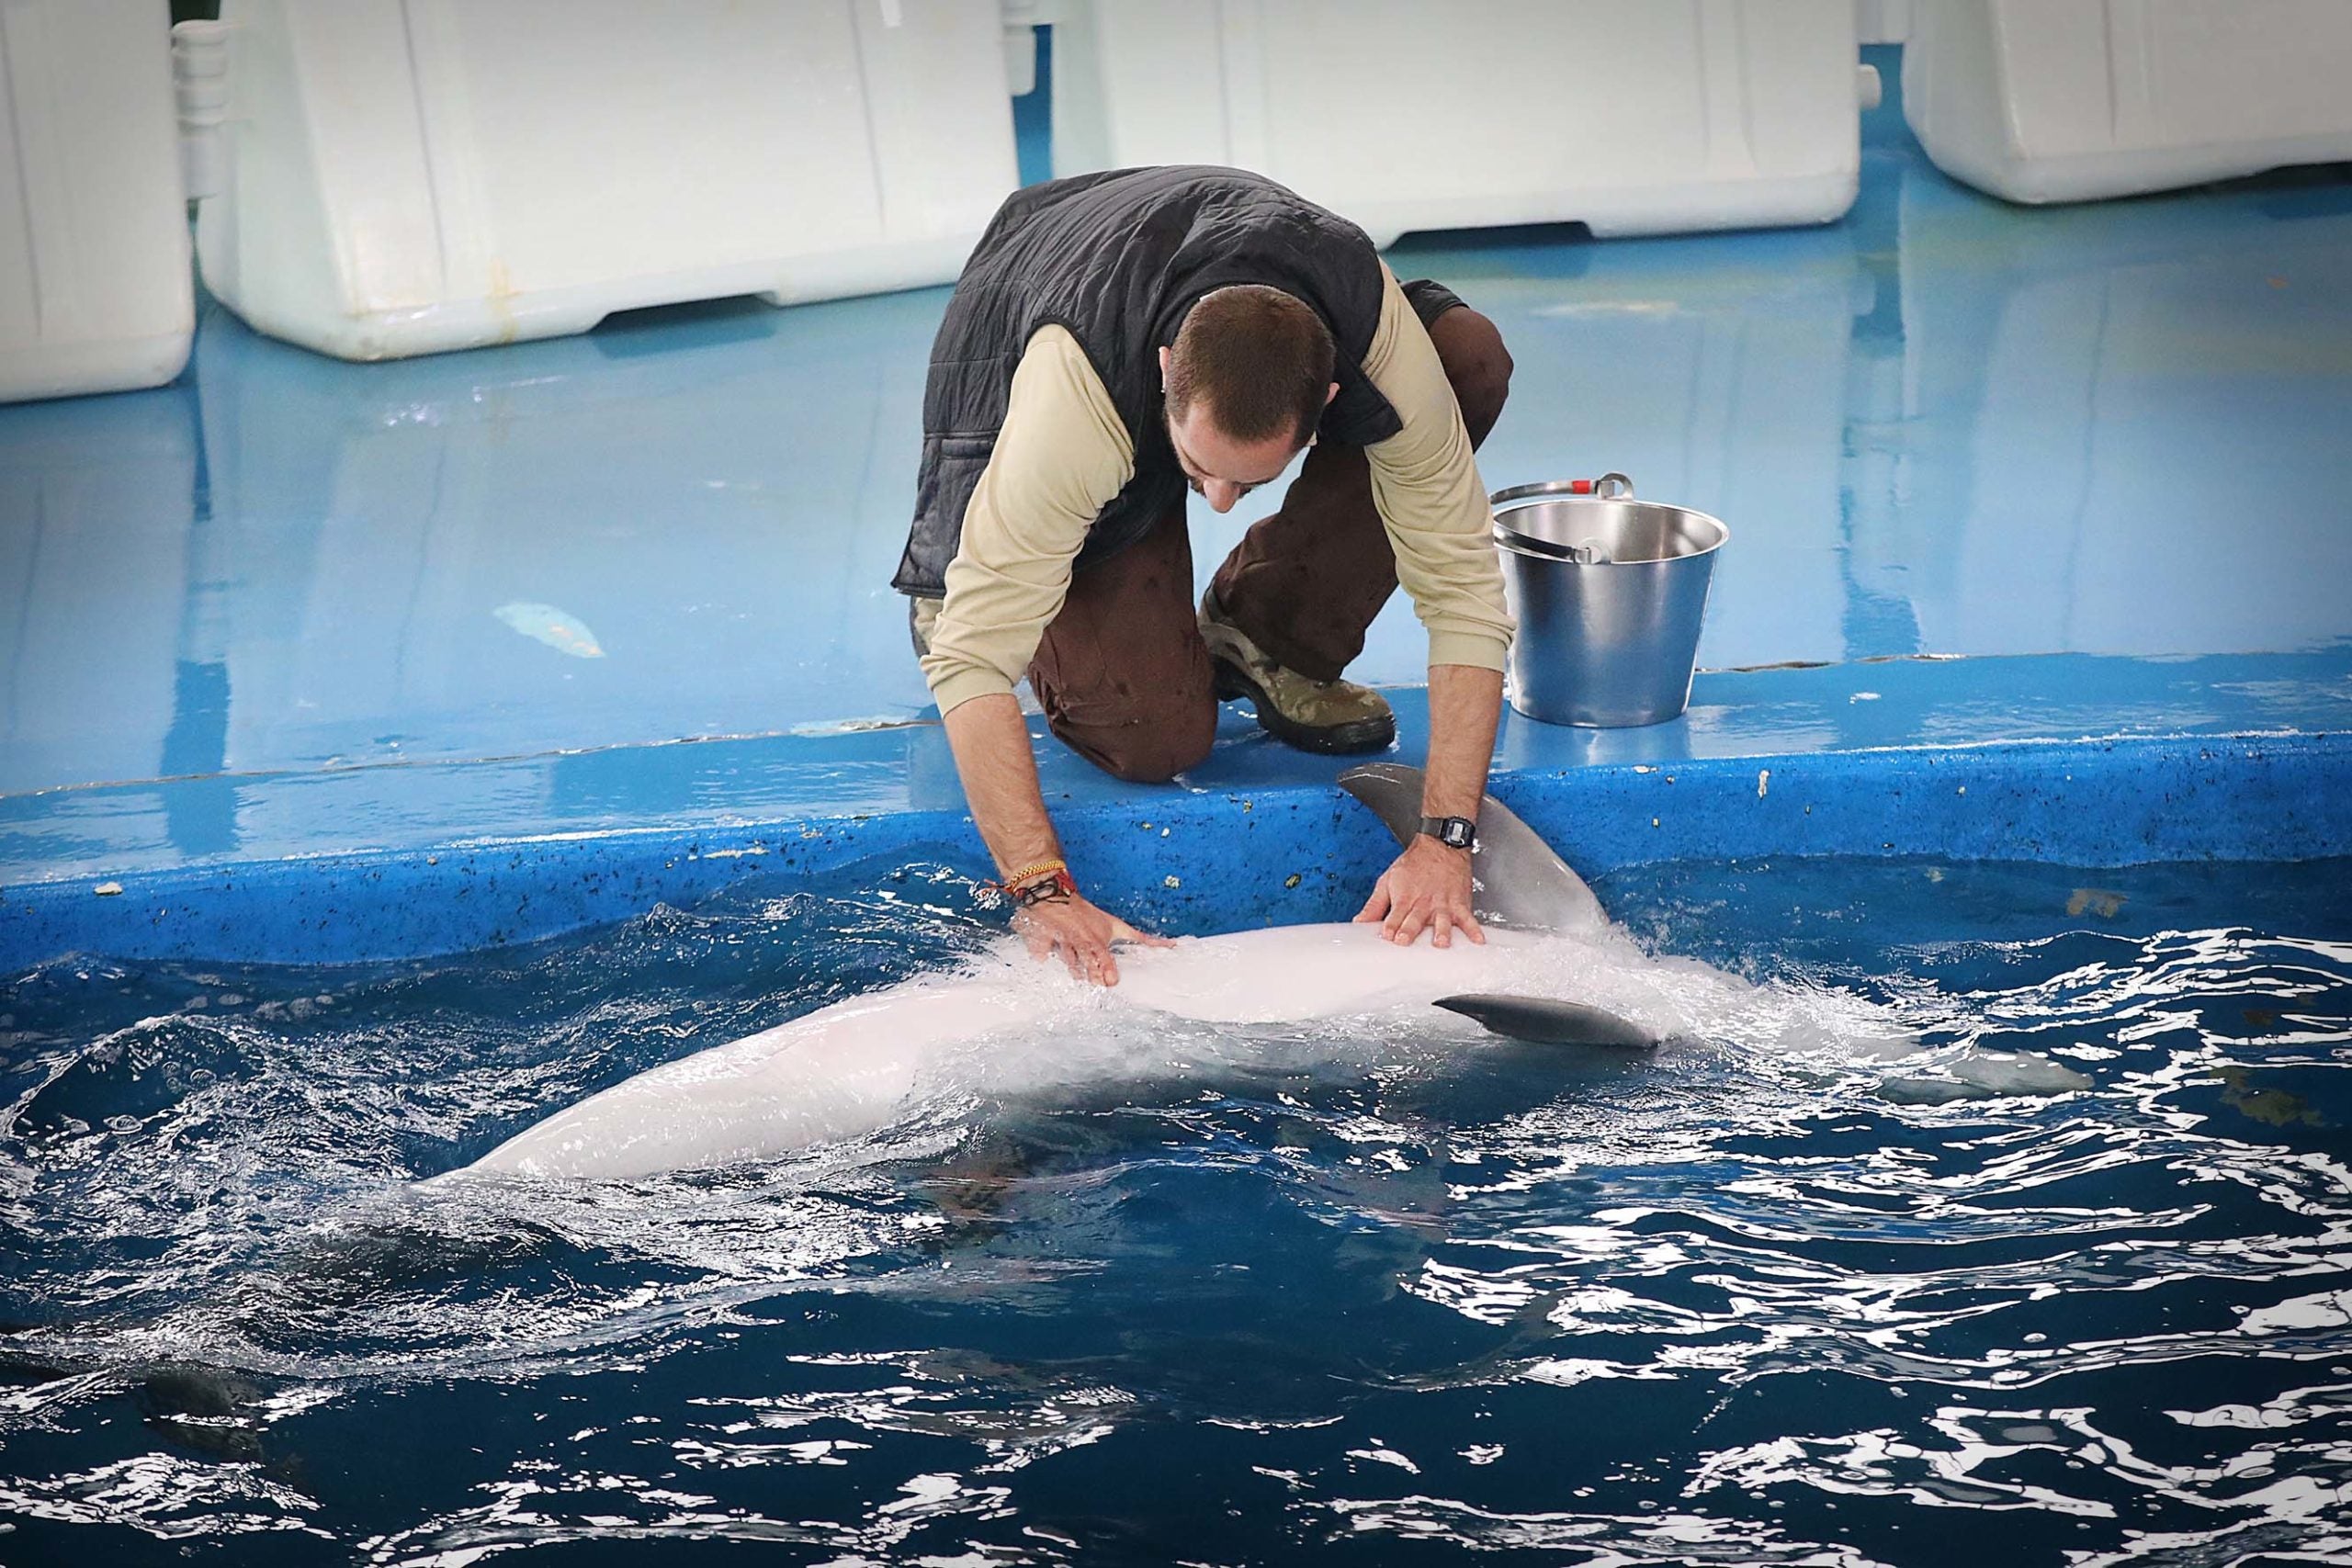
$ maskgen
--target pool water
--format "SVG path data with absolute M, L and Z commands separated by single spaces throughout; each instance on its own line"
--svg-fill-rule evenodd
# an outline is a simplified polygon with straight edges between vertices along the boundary
M 812 893 L 776 886 L 524 950 L 394 966 L 298 970 L 67 960 L 8 981 L 0 1017 L 0 1562 L 467 1563 L 530 1547 L 534 1562 L 697 1562 L 769 1542 L 765 1562 L 1443 1562 L 1471 1549 L 1555 1563 L 1865 1563 L 2352 1562 L 2352 862 L 2091 870 L 1912 862 L 1804 862 L 1642 867 L 1597 885 L 1609 908 L 1652 951 L 1700 957 L 1833 1024 L 1812 1050 L 1705 1032 L 1633 1060 L 1508 1043 L 1432 1052 L 1406 1021 L 1054 1097 L 935 1094 L 877 1136 L 763 1166 L 623 1184 L 415 1189 L 558 1107 L 654 1064 L 956 959 L 988 935 L 946 871 L 870 869 Z M 1856 1007 L 1916 1033 L 1922 1050 L 1891 1059 L 1835 1043 Z M 2016 1051 L 2069 1068 L 2030 1095 L 1982 1066 Z

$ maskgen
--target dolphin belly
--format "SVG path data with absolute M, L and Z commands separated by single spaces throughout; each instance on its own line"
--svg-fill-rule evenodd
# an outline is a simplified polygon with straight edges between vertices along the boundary
M 835 1004 L 788 1023 L 654 1067 L 557 1112 L 500 1145 L 462 1172 L 628 1179 L 673 1169 L 721 1166 L 858 1136 L 891 1123 L 927 1071 L 952 1050 L 1021 1020 L 1015 991 L 983 978 L 962 986 L 926 981 Z
M 1010 967 L 913 982 L 830 1006 L 781 1026 L 681 1058 L 610 1087 L 516 1134 L 458 1173 L 628 1179 L 672 1169 L 734 1164 L 858 1136 L 888 1125 L 967 1049 L 998 1032 L 1035 1032 L 1067 1011 L 1157 1012 L 1206 1023 L 1280 1023 L 1426 1004 L 1492 980 L 1507 954 L 1536 940 L 1523 933 L 1491 931 L 1485 946 L 1462 940 L 1442 950 L 1425 941 L 1405 948 L 1384 941 L 1376 925 L 1333 924 L 1280 928 L 1185 940 L 1170 949 L 1130 949 L 1121 955 L 1122 984 L 1105 994 L 1046 971 L 1024 973 Z M 1029 1085 L 1000 1079 L 1000 1088 L 1044 1088 L 1060 1073 L 1102 1073 L 1101 1058 L 1067 1062 L 1032 1051 Z
M 1385 941 L 1375 924 L 1332 923 L 1276 928 L 1189 939 L 1170 949 L 1142 949 L 1121 954 L 1121 983 L 1113 994 L 1116 1000 L 1204 1022 L 1281 1023 L 1432 1001 L 1440 995 L 1475 987 L 1496 975 L 1510 953 L 1536 940 L 1525 933 L 1490 930 L 1485 945 L 1457 937 L 1448 948 L 1437 948 L 1426 940 L 1404 947 Z

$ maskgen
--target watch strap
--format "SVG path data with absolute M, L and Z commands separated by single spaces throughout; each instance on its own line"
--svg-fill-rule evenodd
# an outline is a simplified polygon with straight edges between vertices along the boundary
M 1476 825 L 1474 819 L 1455 817 L 1424 817 L 1419 818 L 1418 832 L 1430 836 L 1452 848 L 1469 850 L 1475 847 L 1476 840 Z

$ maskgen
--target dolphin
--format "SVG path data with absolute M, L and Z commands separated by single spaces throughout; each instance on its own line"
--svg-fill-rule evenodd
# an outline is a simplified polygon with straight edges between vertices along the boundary
M 1650 956 L 1609 919 L 1592 891 L 1532 829 L 1490 795 L 1483 803 L 1473 874 L 1487 942 L 1396 946 L 1374 924 L 1309 924 L 1211 935 L 1122 954 L 1120 986 L 1101 991 L 1030 960 L 1010 938 L 978 963 L 833 1004 L 780 1026 L 656 1066 L 554 1113 L 428 1187 L 484 1176 L 621 1179 L 777 1157 L 899 1126 L 944 1088 L 1029 1093 L 1133 1077 L 1148 1066 L 1130 1031 L 1110 1048 L 1072 1024 L 1131 1020 L 1188 1057 L 1217 1055 L 1196 1024 L 1250 1037 L 1255 1049 L 1315 1020 L 1459 1015 L 1512 1040 L 1623 1055 L 1650 1051 L 1702 1016 L 1735 1024 L 1743 1038 L 1803 1051 L 1828 1045 L 1888 1060 L 1918 1056 L 1921 1043 L 1878 1006 L 1857 998 L 1779 996 L 1692 959 Z M 1901 1077 L 1885 1086 L 1890 1098 L 2069 1092 L 2090 1080 L 2046 1058 L 1962 1051 L 1931 1077 Z M 1351 770 L 1338 781 L 1406 842 L 1417 829 L 1422 779 L 1417 769 L 1382 762 Z M 1600 1004 L 1607 999 L 1666 1022 L 1654 1028 Z
M 994 1037 L 1037 1030 L 1070 1010 L 1078 984 L 1026 963 L 1009 942 L 983 967 L 922 978 L 823 1008 L 786 1024 L 654 1067 L 551 1115 L 437 1181 L 489 1174 L 617 1179 L 767 1158 L 888 1127 L 947 1065 Z M 1438 1007 L 1475 1019 L 1495 1033 L 1548 1044 L 1640 1051 L 1659 1044 L 1658 1034 L 1599 1007 L 1510 990 L 1532 947 L 1552 934 L 1601 932 L 1609 922 L 1591 889 L 1532 830 L 1490 795 L 1482 807 L 1474 871 L 1486 943 L 1394 945 L 1374 924 L 1313 924 L 1226 933 L 1122 954 L 1120 986 L 1108 992 L 1086 992 L 1081 1011 L 1102 1008 L 1220 1025 L 1286 1025 L 1318 1019 Z M 1416 829 L 1421 784 L 1419 771 L 1393 763 L 1354 768 L 1339 781 L 1405 842 Z M 1064 1061 L 1065 1077 L 1102 1070 L 1099 1062 Z

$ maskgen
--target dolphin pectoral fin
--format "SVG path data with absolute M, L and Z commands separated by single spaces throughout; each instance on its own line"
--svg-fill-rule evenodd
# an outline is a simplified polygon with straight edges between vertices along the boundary
M 1474 873 L 1477 885 L 1474 906 L 1479 917 L 1517 928 L 1559 931 L 1597 929 L 1607 918 L 1589 886 L 1533 829 L 1489 794 L 1480 807 Z M 1342 773 L 1336 782 L 1379 818 L 1401 845 L 1410 845 L 1419 829 L 1423 784 L 1422 771 L 1404 764 L 1382 762 L 1361 765 Z
M 1621 1016 L 1585 1004 L 1545 998 L 1491 994 L 1470 994 L 1439 998 L 1433 1005 L 1471 1018 L 1494 1033 L 1533 1043 L 1589 1046 L 1630 1050 L 1650 1050 L 1660 1043 L 1660 1038 Z

